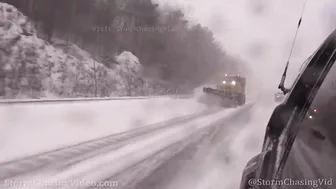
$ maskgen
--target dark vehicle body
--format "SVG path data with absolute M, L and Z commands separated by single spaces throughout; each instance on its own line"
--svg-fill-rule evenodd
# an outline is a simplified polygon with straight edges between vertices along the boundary
M 326 39 L 308 61 L 294 83 L 284 101 L 274 109 L 266 128 L 263 145 L 260 153 L 249 161 L 242 175 L 240 189 L 269 189 L 273 188 L 288 189 L 328 188 L 332 189 L 336 188 L 336 99 L 336 88 L 334 84 L 336 80 L 336 65 L 334 65 L 336 58 L 336 29 Z M 313 120 L 308 117 L 313 115 L 315 115 Z
M 245 92 L 246 82 L 246 78 L 243 77 L 239 75 L 228 75 L 226 73 L 216 85 L 216 89 L 211 88 L 207 87 L 203 88 L 203 92 L 208 94 L 217 96 L 220 100 L 222 106 L 227 107 L 243 106 L 246 102 L 246 96 Z

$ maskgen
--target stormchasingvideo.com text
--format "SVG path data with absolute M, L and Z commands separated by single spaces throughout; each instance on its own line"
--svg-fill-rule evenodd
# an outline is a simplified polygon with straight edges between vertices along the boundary
M 58 181 L 53 180 L 47 181 L 49 180 L 5 180 L 3 184 L 4 184 L 4 187 L 16 187 L 20 188 L 39 187 L 57 187 L 68 188 L 70 189 L 84 187 L 82 188 L 91 187 L 117 187 L 119 182 L 115 181 L 92 181 L 86 180 L 76 179 L 74 180 L 56 180 Z

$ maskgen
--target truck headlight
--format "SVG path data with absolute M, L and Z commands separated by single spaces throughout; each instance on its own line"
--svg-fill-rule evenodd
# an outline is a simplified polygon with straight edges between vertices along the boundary
M 236 85 L 236 82 L 234 81 L 231 82 L 232 85 Z

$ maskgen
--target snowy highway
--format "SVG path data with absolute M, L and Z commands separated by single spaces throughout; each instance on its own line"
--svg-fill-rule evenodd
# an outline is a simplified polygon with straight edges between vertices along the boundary
M 240 153 L 238 149 L 233 149 L 236 138 L 252 120 L 257 112 L 265 109 L 259 104 L 251 103 L 236 109 L 225 109 L 218 107 L 209 107 L 199 103 L 194 99 L 152 99 L 148 100 L 138 100 L 106 102 L 89 102 L 81 104 L 62 105 L 58 104 L 42 104 L 37 106 L 21 105 L 13 105 L 1 107 L 3 117 L 7 118 L 4 123 L 11 128 L 1 127 L 7 136 L 3 139 L 5 145 L 0 150 L 4 154 L 0 161 L 0 188 L 123 188 L 127 189 L 196 188 L 212 188 L 204 179 L 206 173 L 208 179 L 217 179 L 217 174 L 221 175 L 227 171 L 225 167 L 235 161 L 233 152 Z M 120 109 L 105 117 L 97 116 L 101 119 L 104 118 L 104 123 L 110 118 L 111 127 L 91 119 L 90 126 L 94 128 L 83 127 L 84 120 L 64 119 L 60 113 L 66 109 L 74 115 L 88 119 L 89 113 L 96 112 L 95 116 L 105 111 L 107 107 Z M 129 107 L 134 107 L 128 109 L 130 117 L 117 117 L 125 111 L 120 107 Z M 43 116 L 50 116 L 45 118 L 50 120 L 53 127 L 48 132 Z M 8 117 L 13 110 L 22 120 L 15 120 Z M 92 184 L 74 184 L 69 181 L 86 181 Z M 220 167 L 224 168 L 219 173 L 210 170 Z M 141 112 L 142 120 L 135 116 Z M 21 130 L 25 127 L 24 131 L 31 131 L 26 134 Z M 54 129 L 56 122 L 60 128 Z M 96 132 L 100 128 L 105 132 Z M 201 182 L 196 184 L 195 179 Z M 20 132 L 15 133 L 21 127 Z M 251 156 L 245 156 L 247 160 Z M 15 137 L 16 133 L 20 138 Z M 150 116 L 153 120 L 148 120 Z M 218 166 L 218 162 L 223 165 Z M 252 127 L 248 129 L 257 129 Z
M 303 126 L 297 136 L 289 123 L 281 127 L 284 118 L 295 121 L 308 111 L 310 120 L 315 120 L 318 108 L 310 106 L 335 56 L 335 42 L 324 39 L 336 26 L 336 1 L 328 0 L 317 1 L 265 0 L 215 0 L 208 2 L 197 0 L 137 0 L 131 1 L 113 0 L 69 1 L 47 0 L 0 0 L 0 189 L 225 189 L 238 189 L 244 181 L 246 163 L 261 152 L 264 138 L 278 142 L 274 136 L 283 133 L 296 137 L 282 176 L 298 179 L 306 178 L 311 179 L 336 175 L 332 165 L 336 166 L 335 141 L 332 126 L 326 130 L 317 123 L 311 128 Z M 285 99 L 284 111 L 267 126 L 275 107 Z M 261 166 L 262 171 L 254 171 L 262 178 L 273 170 Z M 327 87 L 330 94 L 335 94 L 333 81 L 332 87 Z M 287 110 L 293 108 L 293 113 L 290 118 Z M 258 164 L 252 162 L 251 170 Z M 334 111 L 326 120 L 333 117 Z M 232 108 L 224 108 L 227 104 Z M 273 153 L 270 157 L 273 163 Z
M 9 178 L 42 168 L 47 165 L 53 164 L 55 163 L 65 165 L 70 165 L 74 162 L 78 162 L 100 154 L 111 150 L 118 149 L 125 146 L 129 144 L 135 143 L 142 138 L 146 138 L 149 134 L 151 136 L 157 133 L 164 132 L 168 129 L 188 123 L 193 120 L 211 114 L 218 111 L 217 109 L 211 109 L 203 112 L 198 113 L 191 115 L 172 119 L 164 122 L 160 124 L 156 124 L 144 127 L 126 132 L 111 135 L 74 145 L 65 147 L 58 149 L 40 153 L 27 157 L 14 160 L 0 164 L 0 168 L 2 171 L 0 177 L 0 179 L 5 179 Z

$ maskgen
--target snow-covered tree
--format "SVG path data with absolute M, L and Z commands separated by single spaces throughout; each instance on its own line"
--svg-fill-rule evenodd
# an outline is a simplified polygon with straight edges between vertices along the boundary
M 126 51 L 125 51 L 116 57 L 116 62 L 117 60 L 118 64 L 116 67 L 119 79 L 118 80 L 118 88 L 117 88 L 119 95 L 133 96 L 139 94 L 139 93 L 142 88 L 143 82 L 141 79 L 141 74 L 142 66 L 139 61 L 139 59 L 130 52 Z

